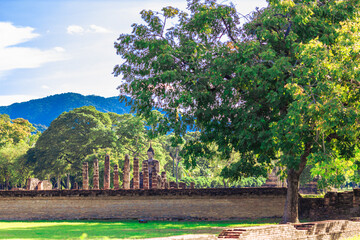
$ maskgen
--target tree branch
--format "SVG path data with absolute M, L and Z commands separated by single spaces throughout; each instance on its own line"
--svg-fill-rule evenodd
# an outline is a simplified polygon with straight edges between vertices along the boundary
M 306 165 L 307 161 L 307 158 L 310 154 L 312 150 L 312 143 L 309 142 L 305 144 L 305 150 L 303 154 L 302 154 L 300 158 L 301 160 L 299 165 L 299 169 L 296 171 L 295 172 L 295 173 L 300 175 L 304 169 Z
M 224 24 L 230 38 L 236 45 L 237 43 L 237 42 L 234 37 L 233 37 L 231 33 L 231 29 L 229 27 L 226 23 L 224 18 L 222 16 L 221 18 Z

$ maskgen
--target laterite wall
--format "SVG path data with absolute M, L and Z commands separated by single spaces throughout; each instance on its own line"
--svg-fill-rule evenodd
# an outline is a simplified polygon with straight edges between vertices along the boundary
M 74 190 L 24 191 L 0 191 L 0 220 L 58 219 L 139 219 L 182 220 L 223 220 L 232 219 L 255 218 L 282 217 L 286 194 L 286 188 L 243 188 L 239 189 L 180 189 L 158 190 Z

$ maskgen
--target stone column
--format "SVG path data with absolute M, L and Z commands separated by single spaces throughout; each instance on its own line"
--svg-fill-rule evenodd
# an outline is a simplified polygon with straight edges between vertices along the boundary
M 359 207 L 360 205 L 360 189 L 358 188 L 356 188 L 354 189 L 353 190 L 354 195 L 353 200 L 353 207 Z
M 178 185 L 179 188 L 182 189 L 186 189 L 186 183 L 182 182 L 181 181 Z
M 161 173 L 161 189 L 167 189 L 167 185 L 166 182 L 167 184 L 167 179 L 166 172 L 164 171 L 162 172 Z
M 110 189 L 110 162 L 109 155 L 107 155 L 105 156 L 104 171 L 104 189 L 106 190 Z
M 93 166 L 94 164 L 93 173 L 93 189 L 98 190 L 99 188 L 99 166 L 98 159 L 94 159 L 94 161 Z
M 148 165 L 148 161 L 144 160 L 146 161 L 143 161 L 142 171 L 143 173 L 143 189 L 149 189 L 149 176 Z
M 126 153 L 125 158 L 123 172 L 123 189 L 130 189 L 130 161 L 128 153 L 127 155 Z
M 119 189 L 119 177 L 118 166 L 116 163 L 114 166 L 114 188 L 115 190 Z
M 135 189 L 139 189 L 139 159 L 136 157 L 134 157 L 133 166 L 133 188 Z
M 178 184 L 177 183 L 172 181 L 172 182 L 169 183 L 169 188 L 172 189 L 178 189 Z
M 156 170 L 155 168 L 152 172 L 152 179 L 151 188 L 153 189 L 157 189 L 158 187 L 158 175 L 156 171 Z
M 85 162 L 83 164 L 83 190 L 87 190 L 89 189 L 89 185 L 88 170 L 88 164 L 89 163 Z

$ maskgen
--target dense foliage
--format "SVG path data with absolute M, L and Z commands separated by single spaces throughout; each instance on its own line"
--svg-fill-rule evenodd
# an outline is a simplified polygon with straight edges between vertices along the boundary
M 7 189 L 11 186 L 15 187 L 24 185 L 27 177 L 29 177 L 30 173 L 30 168 L 24 163 L 26 162 L 25 155 L 27 150 L 34 145 L 39 135 L 31 133 L 36 129 L 27 120 L 20 118 L 11 120 L 9 116 L 5 114 L 1 114 L 0 117 L 0 184 L 3 188 Z

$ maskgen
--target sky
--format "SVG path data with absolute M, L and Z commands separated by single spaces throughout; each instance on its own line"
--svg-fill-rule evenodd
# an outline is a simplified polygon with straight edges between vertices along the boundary
M 121 81 L 121 77 L 114 77 L 112 73 L 115 64 L 121 64 L 122 58 L 116 54 L 114 43 L 121 33 L 131 33 L 133 23 L 143 23 L 139 13 L 142 9 L 160 11 L 162 7 L 171 6 L 185 10 L 187 5 L 186 0 L 60 0 L 0 0 L 0 106 L 6 106 L 16 102 L 21 102 L 61 93 L 72 92 L 88 95 L 95 95 L 110 97 L 119 95 L 117 88 Z M 232 0 L 238 12 L 245 15 L 252 11 L 257 7 L 261 8 L 267 6 L 266 0 Z M 221 0 L 218 3 L 226 3 L 231 1 Z

